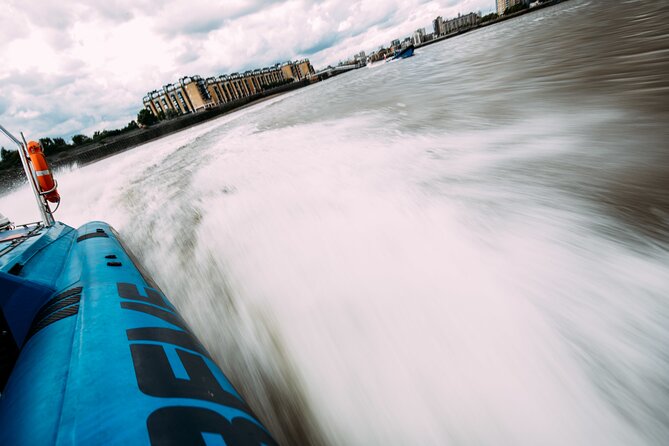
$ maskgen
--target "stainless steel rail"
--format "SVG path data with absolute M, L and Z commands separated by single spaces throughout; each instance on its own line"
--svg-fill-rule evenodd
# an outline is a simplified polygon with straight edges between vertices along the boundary
M 7 129 L 0 125 L 0 132 L 6 136 L 17 145 L 20 159 L 26 176 L 37 201 L 38 208 L 42 217 L 42 224 L 47 227 L 53 225 L 55 221 L 47 202 L 43 195 L 40 193 L 34 171 L 30 166 L 30 162 L 26 150 L 25 139 L 21 133 L 23 142 L 11 134 Z

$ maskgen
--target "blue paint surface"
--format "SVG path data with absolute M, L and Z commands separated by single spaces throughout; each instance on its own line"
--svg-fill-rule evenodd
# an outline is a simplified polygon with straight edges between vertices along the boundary
M 6 273 L 14 262 L 3 259 L 0 268 L 0 305 L 22 350 L 0 398 L 0 444 L 148 444 L 160 436 L 149 432 L 146 419 L 157 410 L 165 407 L 205 408 L 220 414 L 221 426 L 235 426 L 234 420 L 247 419 L 265 436 L 266 431 L 250 411 L 220 369 L 197 344 L 197 348 L 190 350 L 161 341 L 129 340 L 129 329 L 169 328 L 181 335 L 190 336 L 187 325 L 178 326 L 145 312 L 122 307 L 122 302 L 138 302 L 119 297 L 119 283 L 134 286 L 142 297 L 152 290 L 160 294 L 164 302 L 146 303 L 150 307 L 175 316 L 175 309 L 158 290 L 152 289 L 117 239 L 114 231 L 103 222 L 91 222 L 76 230 L 59 224 L 26 241 L 11 255 L 26 264 L 18 277 Z M 23 341 L 36 315 L 47 301 L 64 292 L 81 287 L 79 302 L 62 304 L 60 311 L 79 311 L 49 324 Z M 213 390 L 204 396 L 227 394 L 232 407 L 199 397 L 188 397 L 190 386 L 202 386 L 203 377 L 190 374 L 179 355 L 179 351 L 188 352 L 188 358 L 195 359 L 215 381 Z M 227 427 L 219 432 L 204 429 L 196 435 L 206 445 L 259 444 L 244 432 L 236 433 Z M 139 384 L 138 373 L 143 371 L 175 382 L 175 388 L 157 388 L 167 396 L 144 393 Z M 151 357 L 131 356 L 131 345 L 148 345 L 165 356 L 168 370 L 159 369 L 163 362 L 151 363 Z M 106 234 L 78 241 L 80 237 L 101 230 Z M 121 266 L 109 266 L 107 255 L 114 255 Z M 200 428 L 184 425 L 184 430 Z

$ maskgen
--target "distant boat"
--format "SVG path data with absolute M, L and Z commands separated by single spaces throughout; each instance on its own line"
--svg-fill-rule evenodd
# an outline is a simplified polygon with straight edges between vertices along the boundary
M 404 59 L 410 57 L 414 55 L 414 49 L 415 49 L 414 45 L 409 45 L 409 46 L 396 52 L 392 59 L 393 60 L 400 59 Z

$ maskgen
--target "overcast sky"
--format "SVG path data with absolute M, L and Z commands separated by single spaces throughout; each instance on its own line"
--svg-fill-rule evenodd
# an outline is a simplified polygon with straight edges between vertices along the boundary
M 308 57 L 316 69 L 335 63 L 362 50 L 367 52 L 424 26 L 431 33 L 431 22 L 438 14 L 445 18 L 472 11 L 485 13 L 494 9 L 494 0 L 329 0 L 311 1 L 289 0 L 230 0 L 226 1 L 202 0 L 2 0 L 0 23 L 0 123 L 14 131 L 23 130 L 29 138 L 62 136 L 68 138 L 77 133 L 91 134 L 96 130 L 120 128 L 135 118 L 146 92 L 177 81 L 181 76 L 198 74 L 205 77 L 267 66 L 278 62 Z M 9 146 L 6 140 L 0 138 L 0 145 Z

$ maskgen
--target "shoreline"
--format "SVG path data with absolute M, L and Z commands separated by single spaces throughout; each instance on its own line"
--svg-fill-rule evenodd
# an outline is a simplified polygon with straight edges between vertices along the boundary
M 263 102 L 279 95 L 311 85 L 310 81 L 304 80 L 285 85 L 244 98 L 239 99 L 201 112 L 178 116 L 172 119 L 163 121 L 150 127 L 134 130 L 98 143 L 89 144 L 49 156 L 49 164 L 54 169 L 75 164 L 82 166 L 93 163 L 135 148 L 141 145 L 170 135 L 197 125 L 229 114 Z M 17 187 L 25 183 L 25 176 L 22 167 L 18 165 L 0 170 L 0 196 L 10 192 Z
M 511 19 L 549 7 L 568 1 L 569 0 L 552 0 L 530 8 L 524 9 L 509 15 L 500 16 L 496 19 L 481 23 L 474 26 L 441 36 L 432 40 L 425 42 L 415 46 L 416 48 L 420 48 L 434 44 L 479 29 L 503 22 Z

